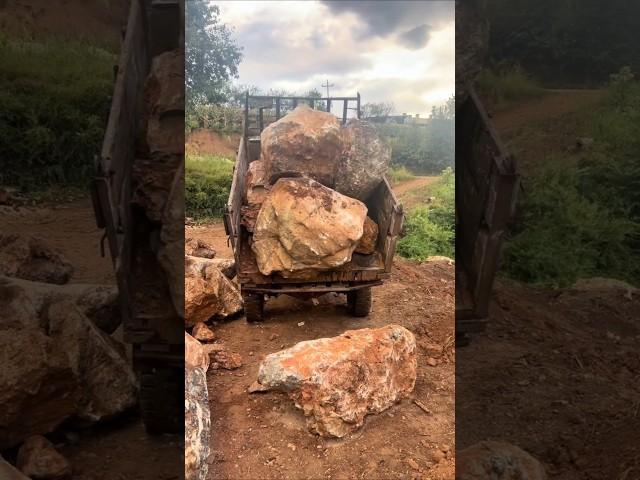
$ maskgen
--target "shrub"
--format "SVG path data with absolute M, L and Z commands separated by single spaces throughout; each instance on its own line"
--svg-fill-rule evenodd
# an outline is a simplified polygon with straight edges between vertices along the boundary
M 391 184 L 395 184 L 413 179 L 415 176 L 404 166 L 393 166 L 387 171 L 386 175 Z
M 455 249 L 455 194 L 454 185 L 455 181 L 453 172 L 450 168 L 445 170 L 436 184 L 428 186 L 425 193 L 436 198 L 431 204 L 418 207 L 409 213 L 406 218 L 405 229 L 405 235 L 398 243 L 398 252 L 401 256 L 416 260 L 425 260 L 428 256 L 439 255 L 453 258 Z
M 221 217 L 224 213 L 224 207 L 227 202 L 231 185 L 234 164 L 232 160 L 224 157 L 209 155 L 187 155 L 185 165 L 185 205 L 186 215 L 200 221 Z
M 0 183 L 21 187 L 25 191 L 35 190 L 55 184 L 78 184 L 85 181 L 93 172 L 93 159 L 100 149 L 108 115 L 113 84 L 113 66 L 117 61 L 115 53 L 84 43 L 71 41 L 51 40 L 43 44 L 24 40 L 0 38 Z
M 478 77 L 477 82 L 478 91 L 482 96 L 499 105 L 507 104 L 511 102 L 525 99 L 540 96 L 544 91 L 537 82 L 528 75 L 524 70 L 517 66 L 502 67 L 496 71 L 489 69 L 483 70 Z

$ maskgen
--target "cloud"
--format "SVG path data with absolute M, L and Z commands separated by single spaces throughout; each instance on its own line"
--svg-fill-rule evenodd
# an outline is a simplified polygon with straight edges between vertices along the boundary
M 363 27 L 359 33 L 361 37 L 377 36 L 384 37 L 414 28 L 428 19 L 430 24 L 440 26 L 451 21 L 454 15 L 455 7 L 453 1 L 387 1 L 365 0 L 323 0 L 322 3 L 327 6 L 329 10 L 337 14 L 351 14 L 360 20 Z
M 303 93 L 313 88 L 325 92 L 321 85 L 327 80 L 336 86 L 330 90 L 333 96 L 351 96 L 360 91 L 364 102 L 394 102 L 397 113 L 428 115 L 432 106 L 442 104 L 454 91 L 454 54 L 455 36 L 453 2 L 338 2 L 279 2 L 219 1 L 221 21 L 233 27 L 237 43 L 243 47 L 244 57 L 239 68 L 239 84 L 256 85 L 264 91 L 279 89 Z M 371 3 L 372 10 L 360 5 Z
M 414 50 L 419 49 L 427 45 L 432 28 L 431 25 L 423 24 L 406 31 L 399 35 L 399 41 L 408 48 Z

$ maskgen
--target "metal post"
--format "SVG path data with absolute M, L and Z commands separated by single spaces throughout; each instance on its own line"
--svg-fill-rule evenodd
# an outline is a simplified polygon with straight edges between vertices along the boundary
M 346 124 L 348 105 L 348 100 L 345 99 L 343 102 L 343 113 L 342 124 Z
M 245 99 L 244 118 L 244 135 L 246 139 L 248 137 L 249 127 L 249 92 L 247 91 L 245 95 Z
M 361 117 L 361 111 L 360 106 L 361 108 L 361 101 L 360 94 L 358 91 L 357 96 L 357 118 L 360 119 Z
M 295 98 L 293 100 L 293 108 L 295 109 L 298 105 L 298 100 L 299 99 Z
M 327 98 L 327 112 L 331 113 L 331 99 L 329 98 Z
M 279 120 L 280 116 L 280 98 L 278 97 L 276 97 L 276 120 Z
M 263 131 L 264 127 L 263 111 L 265 107 L 260 107 L 259 110 L 259 127 L 260 133 Z

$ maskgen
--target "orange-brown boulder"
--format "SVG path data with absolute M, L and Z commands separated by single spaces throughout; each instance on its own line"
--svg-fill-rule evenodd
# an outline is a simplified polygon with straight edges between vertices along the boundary
M 405 328 L 397 325 L 390 325 L 377 329 L 364 329 L 347 331 L 340 336 L 301 342 L 288 349 L 268 355 L 259 366 L 258 383 L 269 389 L 287 392 L 307 418 L 307 423 L 310 430 L 324 437 L 342 437 L 362 426 L 366 415 L 380 413 L 411 393 L 414 387 L 416 378 L 416 345 L 414 335 Z
M 355 253 L 366 254 L 370 254 L 374 253 L 376 248 L 379 232 L 378 226 L 371 218 L 367 216 L 364 223 L 363 230 L 363 234 L 355 249 Z

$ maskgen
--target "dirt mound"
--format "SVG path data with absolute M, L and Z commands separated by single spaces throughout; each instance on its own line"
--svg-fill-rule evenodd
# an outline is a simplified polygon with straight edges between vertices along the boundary
M 640 387 L 636 380 L 640 372 L 640 353 L 637 348 L 640 331 L 637 314 L 640 309 L 640 299 L 616 288 L 595 292 L 570 289 L 563 292 L 532 289 L 503 279 L 498 283 L 487 332 L 474 338 L 469 346 L 459 350 L 456 429 L 460 449 L 487 438 L 504 440 L 520 446 L 545 463 L 550 478 L 567 480 L 613 478 L 636 478 L 639 474 L 636 445 L 640 444 L 639 409 Z
M 187 154 L 204 155 L 208 154 L 213 155 L 218 155 L 232 158 L 235 160 L 240 139 L 240 134 L 232 134 L 226 135 L 213 131 L 204 129 L 200 129 L 189 133 L 186 139 L 185 150 Z

